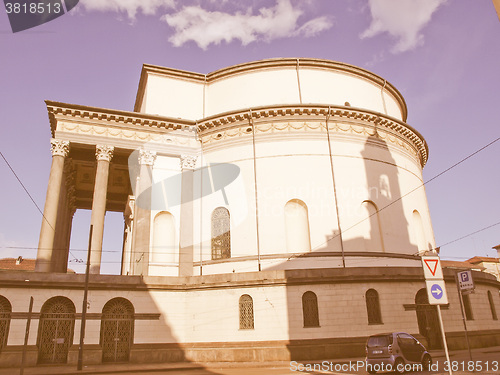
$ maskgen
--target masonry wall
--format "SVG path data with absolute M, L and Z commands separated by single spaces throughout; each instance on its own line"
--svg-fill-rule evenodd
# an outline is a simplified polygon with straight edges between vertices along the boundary
M 367 336 L 378 333 L 394 331 L 404 331 L 415 335 L 425 343 L 425 338 L 420 334 L 414 307 L 416 292 L 425 287 L 420 268 L 362 269 L 339 270 L 268 271 L 259 273 L 236 274 L 183 278 L 92 276 L 85 344 L 85 362 L 90 363 L 101 363 L 103 350 L 100 346 L 100 314 L 104 305 L 112 298 L 123 297 L 133 304 L 135 312 L 134 345 L 129 359 L 134 362 L 190 360 L 194 361 L 283 360 L 300 357 L 317 358 L 328 354 L 332 358 L 350 355 L 362 356 Z M 40 274 L 6 272 L 0 274 L 2 282 L 1 295 L 9 299 L 14 310 L 7 345 L 0 354 L 0 365 L 6 367 L 19 364 L 24 335 L 29 297 L 35 295 L 34 313 L 28 344 L 28 364 L 34 365 L 37 360 L 38 314 L 44 302 L 54 296 L 64 296 L 73 301 L 77 313 L 68 362 L 76 361 L 79 338 L 83 275 L 51 275 L 43 279 Z M 470 296 L 474 317 L 474 321 L 467 321 L 472 347 L 500 345 L 500 321 L 493 319 L 487 296 L 488 289 L 493 294 L 496 311 L 500 312 L 499 284 L 490 276 L 475 272 L 476 292 Z M 443 308 L 443 318 L 450 348 L 464 348 L 462 320 L 452 273 L 446 272 L 447 288 L 450 305 Z M 301 296 L 307 291 L 312 291 L 317 295 L 320 327 L 304 328 Z M 239 329 L 239 299 L 244 293 L 253 298 L 254 316 L 254 329 Z M 383 324 L 368 324 L 365 294 L 369 288 L 378 291 Z

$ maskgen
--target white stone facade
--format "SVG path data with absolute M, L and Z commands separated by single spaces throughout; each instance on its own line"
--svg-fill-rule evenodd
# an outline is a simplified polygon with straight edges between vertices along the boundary
M 36 273 L 0 273 L 0 306 L 10 318 L 7 340 L 0 347 L 0 366 L 11 366 L 19 361 L 29 297 L 35 295 L 29 343 L 28 364 L 76 362 L 82 310 L 84 276 L 65 274 L 73 210 L 92 209 L 91 271 L 84 353 L 84 363 L 123 361 L 145 362 L 178 361 L 248 361 L 332 358 L 362 356 L 367 335 L 383 332 L 406 331 L 422 338 L 433 349 L 441 344 L 436 332 L 436 312 L 427 302 L 420 255 L 436 247 L 421 173 L 429 154 L 425 139 L 406 122 L 407 108 L 403 98 L 394 86 L 375 74 L 347 64 L 315 59 L 274 59 L 232 66 L 206 75 L 147 65 L 143 67 L 134 113 L 47 101 L 54 146 L 63 145 L 53 158 L 44 214 L 52 223 L 42 225 Z M 500 345 L 500 324 L 496 312 L 500 312 L 499 283 L 491 276 L 475 271 L 476 293 L 469 297 L 474 316 L 468 324 L 473 346 Z M 105 211 L 123 211 L 125 220 L 122 271 L 120 276 L 99 275 Z M 442 312 L 451 347 L 461 347 L 462 323 L 452 270 L 444 270 L 450 303 Z M 68 311 L 62 321 L 68 336 L 52 338 L 54 328 L 45 320 L 54 303 Z M 109 329 L 109 321 L 120 328 L 122 336 Z

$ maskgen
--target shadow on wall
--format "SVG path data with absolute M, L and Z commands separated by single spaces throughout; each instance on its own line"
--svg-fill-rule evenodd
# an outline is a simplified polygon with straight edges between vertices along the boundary
M 286 299 L 288 315 L 288 331 L 290 340 L 287 346 L 291 360 L 359 357 L 363 356 L 367 335 L 378 333 L 377 324 L 382 332 L 389 328 L 384 328 L 380 306 L 379 293 L 387 293 L 387 289 L 377 291 L 377 287 L 372 287 L 373 283 L 382 280 L 397 283 L 402 272 L 385 267 L 383 263 L 370 265 L 367 261 L 359 260 L 363 257 L 384 257 L 384 253 L 401 254 L 417 267 L 419 266 L 418 249 L 411 241 L 410 231 L 414 230 L 414 224 L 408 222 L 405 213 L 412 207 L 404 207 L 403 200 L 398 200 L 402 195 L 396 162 L 384 140 L 375 135 L 367 138 L 361 154 L 365 163 L 367 194 L 366 198 L 359 201 L 361 212 L 360 217 L 348 218 L 342 222 L 344 207 L 339 207 L 343 237 L 343 257 L 341 252 L 332 252 L 328 243 L 287 261 L 284 272 L 287 283 Z M 307 258 L 313 259 L 326 254 L 338 258 L 344 258 L 346 268 L 325 268 L 301 270 L 298 266 L 294 268 L 293 263 L 303 264 L 303 260 Z M 333 164 L 337 188 L 350 185 L 349 170 L 340 170 L 335 164 L 337 159 L 334 155 Z M 416 313 L 410 311 L 403 314 L 413 314 L 413 325 L 417 334 L 418 325 Z M 369 237 L 356 236 L 362 229 L 362 233 L 369 233 Z M 338 240 L 339 234 L 334 235 L 327 241 Z M 416 294 L 411 294 L 406 300 L 413 301 Z M 318 309 L 318 296 L 320 296 L 322 310 Z M 269 269 L 284 269 L 282 264 Z M 333 333 L 325 335 L 325 330 Z M 422 228 L 421 221 L 416 223 Z M 308 232 L 308 228 L 304 228 L 303 232 Z M 420 273 L 420 267 L 414 271 Z M 409 295 L 415 291 L 408 291 Z
M 192 362 L 184 344 L 180 344 L 176 329 L 170 326 L 169 320 L 175 324 L 175 317 L 184 315 L 179 313 L 179 306 L 184 306 L 176 293 L 163 293 L 162 285 L 155 291 L 149 291 L 143 277 L 134 276 L 91 275 L 90 280 L 83 361 L 83 366 L 105 363 L 139 363 Z M 81 312 L 83 296 L 84 275 L 11 272 L 0 273 L 0 284 L 11 286 L 0 290 L 0 368 L 15 368 L 21 365 L 23 334 L 25 329 L 30 296 L 34 296 L 34 303 L 25 366 L 54 365 L 62 364 L 77 365 L 79 348 Z M 172 317 L 168 316 L 174 305 L 176 310 Z

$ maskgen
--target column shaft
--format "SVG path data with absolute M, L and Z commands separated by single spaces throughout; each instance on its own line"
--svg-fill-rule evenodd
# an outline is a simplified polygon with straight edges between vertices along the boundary
M 53 155 L 44 209 L 44 216 L 42 219 L 35 270 L 39 272 L 50 272 L 52 268 L 53 250 L 55 235 L 55 230 L 57 223 L 57 218 L 64 168 L 64 162 L 69 150 L 69 142 L 60 141 L 53 139 L 51 143 Z
M 102 247 L 104 228 L 104 224 L 106 209 L 107 188 L 108 184 L 109 170 L 110 163 L 113 151 L 113 147 L 101 146 L 96 146 L 97 166 L 92 206 L 91 223 L 93 226 L 93 232 L 91 242 L 91 250 L 90 273 L 95 274 L 99 274 L 101 265 Z

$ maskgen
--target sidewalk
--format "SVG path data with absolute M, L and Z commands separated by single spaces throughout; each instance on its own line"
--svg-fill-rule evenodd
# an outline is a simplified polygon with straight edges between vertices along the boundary
M 289 368 L 291 361 L 283 361 L 279 362 L 253 362 L 249 363 L 237 362 L 227 362 L 193 363 L 189 362 L 173 363 L 133 364 L 132 363 L 116 364 L 105 364 L 84 366 L 81 371 L 77 371 L 76 365 L 43 366 L 29 367 L 24 370 L 24 375 L 51 375 L 102 374 L 133 374 L 139 371 L 158 372 L 190 370 L 202 369 L 229 368 L 262 367 L 282 367 Z M 351 362 L 364 361 L 364 357 L 353 358 L 329 359 L 317 361 L 296 361 L 300 363 L 309 364 L 319 363 L 326 361 L 338 364 L 347 363 Z M 477 353 L 499 353 L 498 357 L 500 360 L 500 346 L 495 347 L 472 349 L 472 354 Z M 430 351 L 433 361 L 439 360 L 440 362 L 445 360 L 445 354 L 444 350 Z M 13 368 L 9 369 L 0 369 L 0 375 L 15 375 L 20 373 L 20 368 Z M 450 361 L 455 357 L 463 356 L 468 357 L 468 352 L 465 348 L 464 350 L 450 351 Z M 453 374 L 462 374 L 460 371 Z

